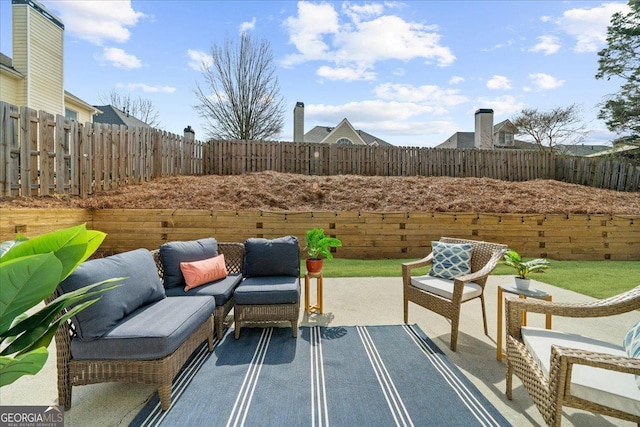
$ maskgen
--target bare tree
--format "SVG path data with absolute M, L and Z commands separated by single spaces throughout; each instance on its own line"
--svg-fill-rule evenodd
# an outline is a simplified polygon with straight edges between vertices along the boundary
M 518 129 L 518 135 L 528 135 L 538 147 L 541 150 L 555 151 L 563 155 L 566 151 L 567 147 L 581 143 L 585 139 L 588 133 L 580 115 L 581 111 L 580 105 L 572 104 L 567 107 L 557 107 L 549 111 L 540 111 L 536 108 L 524 109 L 510 120 Z
M 267 40 L 255 41 L 247 33 L 243 33 L 237 42 L 227 39 L 222 46 L 214 44 L 211 50 L 211 65 L 203 64 L 202 71 L 206 84 L 204 90 L 198 83 L 194 92 L 201 103 L 194 107 L 201 117 L 207 121 L 206 128 L 211 138 L 218 139 L 263 140 L 279 135 L 283 129 L 285 103 L 279 92 L 279 85 L 270 45 Z
M 159 113 L 150 99 L 139 97 L 137 99 L 133 99 L 130 94 L 122 94 L 113 89 L 108 93 L 103 93 L 98 96 L 100 101 L 111 105 L 144 122 L 150 126 L 156 128 L 160 127 Z

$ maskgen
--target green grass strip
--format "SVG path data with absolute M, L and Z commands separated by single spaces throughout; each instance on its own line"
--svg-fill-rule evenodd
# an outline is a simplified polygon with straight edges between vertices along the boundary
M 549 260 L 551 266 L 546 272 L 530 274 L 532 279 L 596 298 L 606 298 L 627 291 L 640 284 L 640 261 L 561 261 Z M 335 258 L 328 261 L 324 259 L 323 277 L 402 277 L 401 263 L 415 261 L 415 259 L 394 259 L 372 260 L 339 259 Z M 514 275 L 513 269 L 499 263 L 492 275 Z M 413 272 L 417 274 L 426 274 L 429 267 Z M 306 271 L 303 259 L 300 267 L 302 272 Z

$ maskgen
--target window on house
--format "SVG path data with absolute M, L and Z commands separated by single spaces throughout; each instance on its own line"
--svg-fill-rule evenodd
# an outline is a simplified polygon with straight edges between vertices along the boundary
M 498 145 L 503 146 L 513 146 L 514 142 L 514 134 L 510 132 L 506 132 L 502 131 L 503 132 L 499 132 L 498 139 Z
M 78 120 L 78 112 L 65 107 L 65 117 L 76 121 Z
M 353 143 L 350 139 L 346 138 L 341 138 L 336 141 L 337 144 L 348 145 L 352 145 Z

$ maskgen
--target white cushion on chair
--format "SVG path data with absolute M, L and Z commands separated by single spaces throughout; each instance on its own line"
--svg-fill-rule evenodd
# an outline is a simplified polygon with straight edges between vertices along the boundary
M 571 388 L 571 395 L 640 416 L 640 391 L 636 385 L 634 375 L 582 365 L 573 365 Z M 524 343 L 541 368 L 547 378 L 549 377 L 551 350 L 551 345 L 554 344 L 559 346 L 626 357 L 625 349 L 621 346 L 575 334 L 570 334 L 557 331 L 531 327 L 521 327 Z
M 411 284 L 416 287 L 423 290 L 451 300 L 453 296 L 453 291 L 454 281 L 426 275 L 412 277 Z M 482 287 L 474 282 L 466 282 L 463 288 L 462 302 L 480 296 L 482 293 Z

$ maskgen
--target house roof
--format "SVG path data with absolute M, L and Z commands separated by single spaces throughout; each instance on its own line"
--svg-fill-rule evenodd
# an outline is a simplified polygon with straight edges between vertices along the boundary
M 92 110 L 94 115 L 100 113 L 100 110 L 84 101 L 71 93 L 65 90 L 64 92 L 65 96 L 65 100 L 68 100 L 82 106 L 88 110 Z
M 126 113 L 111 105 L 97 106 L 92 106 L 102 112 L 94 116 L 94 122 L 121 125 L 125 125 L 128 127 L 152 127 L 144 122 Z
M 0 69 L 12 75 L 16 78 L 24 78 L 24 75 L 18 71 L 14 68 L 12 62 L 12 58 L 4 54 L 0 53 Z
M 306 133 L 304 135 L 304 141 L 311 143 L 322 143 L 333 131 L 344 123 L 351 127 L 356 134 L 361 138 L 363 143 L 367 145 L 372 145 L 377 142 L 378 145 L 383 146 L 391 146 L 393 145 L 362 130 L 356 130 L 351 124 L 345 117 L 336 127 L 316 126 Z

